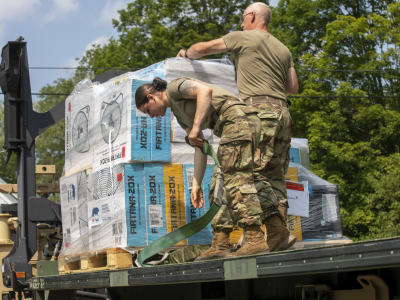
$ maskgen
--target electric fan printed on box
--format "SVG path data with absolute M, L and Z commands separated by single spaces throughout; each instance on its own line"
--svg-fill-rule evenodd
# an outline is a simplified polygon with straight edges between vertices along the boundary
M 105 143 L 110 144 L 114 143 L 114 142 L 118 136 L 121 127 L 123 99 L 123 93 L 113 93 L 111 97 L 110 102 L 103 102 L 101 105 L 101 132 Z
M 73 122 L 72 135 L 73 145 L 76 151 L 80 153 L 84 153 L 89 151 L 90 147 L 89 138 L 89 119 L 90 107 L 87 105 L 80 110 L 76 115 Z

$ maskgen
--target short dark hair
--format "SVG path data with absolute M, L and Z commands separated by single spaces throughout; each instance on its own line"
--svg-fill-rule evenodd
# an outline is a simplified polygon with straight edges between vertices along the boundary
M 147 83 L 142 85 L 136 90 L 135 97 L 135 104 L 138 109 L 150 101 L 147 97 L 148 94 L 155 94 L 162 91 L 166 90 L 167 85 L 167 81 L 160 79 L 162 78 L 156 77 L 153 81 L 152 83 Z

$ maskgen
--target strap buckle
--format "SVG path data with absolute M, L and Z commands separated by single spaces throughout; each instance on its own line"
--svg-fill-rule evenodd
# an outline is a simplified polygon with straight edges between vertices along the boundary
M 190 144 L 188 136 L 186 136 L 185 139 L 186 143 L 192 147 L 196 147 L 199 148 L 204 155 L 208 155 L 212 157 L 214 161 L 217 166 L 220 166 L 220 164 L 213 148 L 213 147 L 207 140 L 203 139 L 204 145 L 203 147 L 197 146 L 193 146 Z
M 185 142 L 190 146 L 194 148 L 195 147 L 200 149 L 203 154 L 207 155 L 207 153 L 205 153 L 204 146 L 203 147 L 197 146 L 195 146 L 191 145 L 189 140 L 188 136 L 185 136 Z M 209 144 L 208 140 L 204 139 L 202 139 L 203 142 Z

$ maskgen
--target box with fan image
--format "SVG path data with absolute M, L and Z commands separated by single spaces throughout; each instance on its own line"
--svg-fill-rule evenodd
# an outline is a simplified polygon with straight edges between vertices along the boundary
M 90 138 L 90 133 L 92 129 L 94 120 L 94 97 L 92 88 L 88 88 L 80 93 L 73 94 L 66 99 L 65 104 L 65 174 L 68 175 L 92 167 L 93 159 L 93 145 Z
M 142 247 L 147 245 L 146 208 L 143 164 L 118 164 L 110 169 L 106 168 L 94 173 L 88 177 L 88 195 L 89 230 L 90 251 L 115 247 Z
M 133 165 L 121 163 L 113 166 L 112 168 L 106 167 L 89 175 L 87 179 L 88 207 L 88 224 L 89 230 L 86 238 L 89 243 L 89 251 L 94 251 L 116 247 L 139 246 L 144 246 L 143 240 L 146 236 L 144 222 L 145 218 L 143 214 L 139 215 L 137 209 L 144 205 L 143 170 L 142 164 Z
M 142 113 L 134 106 L 134 95 L 138 87 L 147 82 L 141 80 L 129 79 L 117 85 L 108 85 L 107 89 L 96 95 L 95 100 L 94 127 L 92 131 L 95 140 L 93 169 L 96 171 L 108 166 L 113 166 L 125 162 L 149 162 L 153 161 L 164 162 L 170 162 L 170 134 L 169 109 L 166 116 L 151 119 L 148 115 Z
M 137 163 L 125 164 L 121 163 L 111 168 L 107 167 L 89 174 L 84 171 L 61 179 L 62 186 L 61 201 L 63 216 L 63 228 L 65 228 L 65 242 L 62 252 L 63 256 L 77 256 L 88 252 L 99 251 L 116 247 L 127 247 L 142 248 L 164 235 L 186 224 L 182 164 L 173 164 L 151 163 L 145 164 Z M 80 198 L 84 199 L 85 209 L 80 203 Z M 177 245 L 187 245 L 185 240 Z M 81 224 L 85 226 L 84 229 L 80 228 Z
M 95 98 L 94 124 L 91 136 L 93 136 L 94 144 L 94 155 L 93 168 L 94 172 L 111 167 L 130 160 L 131 146 L 131 134 L 130 130 L 131 116 L 131 79 L 116 85 L 109 85 L 102 93 L 97 93 Z

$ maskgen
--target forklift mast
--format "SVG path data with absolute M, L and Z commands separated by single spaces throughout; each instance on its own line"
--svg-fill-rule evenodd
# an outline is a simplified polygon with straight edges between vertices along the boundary
M 0 68 L 0 86 L 4 96 L 4 135 L 5 139 L 3 148 L 7 151 L 6 165 L 14 152 L 17 157 L 18 214 L 19 223 L 16 239 L 12 250 L 2 261 L 3 284 L 17 292 L 27 291 L 29 284 L 29 280 L 32 276 L 32 267 L 29 261 L 37 250 L 36 227 L 37 223 L 49 221 L 61 223 L 60 216 L 60 205 L 47 199 L 37 198 L 36 193 L 35 168 L 35 138 L 64 117 L 64 101 L 62 101 L 46 113 L 38 113 L 33 110 L 27 51 L 27 44 L 21 36 L 16 41 L 7 43 L 2 50 Z
M 36 194 L 35 167 L 36 160 L 35 155 L 35 139 L 48 128 L 64 118 L 65 112 L 65 100 L 60 101 L 57 105 L 45 113 L 38 113 L 33 110 L 27 50 L 27 44 L 21 36 L 16 41 L 7 43 L 3 48 L 1 53 L 0 74 L 0 86 L 4 96 L 4 131 L 5 140 L 3 148 L 7 151 L 6 165 L 14 152 L 17 156 L 17 180 L 18 202 L 18 216 L 19 224 L 16 239 L 13 247 L 9 254 L 2 260 L 2 273 L 4 286 L 11 288 L 20 296 L 21 292 L 29 293 L 29 281 L 32 277 L 32 267 L 29 261 L 37 250 L 37 223 L 44 223 L 61 224 L 61 209 L 60 205 L 44 198 L 38 198 Z M 114 70 L 100 74 L 92 80 L 102 83 L 116 76 L 126 73 L 126 71 Z

